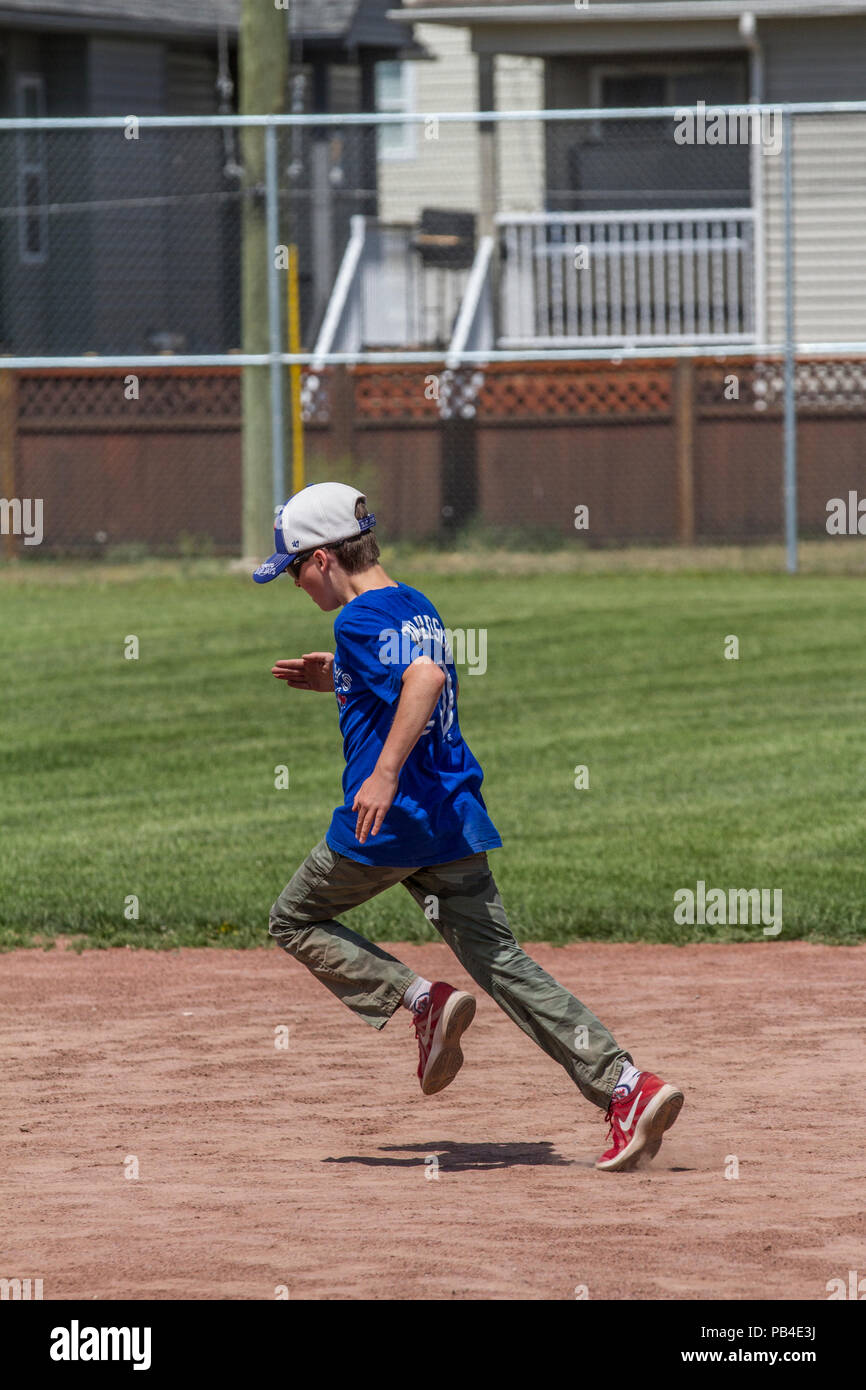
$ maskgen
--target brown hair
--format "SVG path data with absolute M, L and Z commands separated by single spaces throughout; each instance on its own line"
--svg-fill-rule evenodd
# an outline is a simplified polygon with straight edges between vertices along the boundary
M 371 567 L 379 562 L 380 552 L 373 527 L 369 531 L 327 548 L 332 550 L 341 567 L 349 574 L 356 574 Z M 355 506 L 355 517 L 359 520 L 368 515 L 367 505 L 359 499 Z

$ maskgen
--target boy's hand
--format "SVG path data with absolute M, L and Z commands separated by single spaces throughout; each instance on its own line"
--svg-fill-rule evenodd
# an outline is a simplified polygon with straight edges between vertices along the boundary
M 363 783 L 356 794 L 352 807 L 353 812 L 357 812 L 355 835 L 360 844 L 364 844 L 369 834 L 376 835 L 394 799 L 398 784 L 398 776 L 376 769 Z
M 301 658 L 278 660 L 270 672 L 275 678 L 286 681 L 291 688 L 334 693 L 333 670 L 334 654 L 326 652 L 305 653 Z

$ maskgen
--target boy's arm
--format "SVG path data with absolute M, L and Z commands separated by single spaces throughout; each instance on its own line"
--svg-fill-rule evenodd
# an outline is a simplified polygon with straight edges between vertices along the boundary
M 290 688 L 304 689 L 333 694 L 334 690 L 333 677 L 334 654 L 329 652 L 306 653 L 300 658 L 278 660 L 270 673 L 277 678 L 286 681 Z
M 445 672 L 428 657 L 422 656 L 412 663 L 403 674 L 401 691 L 393 723 L 373 771 L 357 791 L 351 810 L 357 812 L 355 836 L 362 845 L 370 834 L 376 835 L 395 797 L 400 773 L 408 757 L 421 735 L 438 701 L 445 683 Z

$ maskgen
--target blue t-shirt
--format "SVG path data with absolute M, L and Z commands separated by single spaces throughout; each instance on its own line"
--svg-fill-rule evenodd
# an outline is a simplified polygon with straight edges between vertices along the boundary
M 445 628 L 435 608 L 422 593 L 402 583 L 361 593 L 344 606 L 334 623 L 335 653 L 333 672 L 346 765 L 342 781 L 345 802 L 335 811 L 325 840 L 335 852 L 370 865 L 421 866 L 450 862 L 501 845 L 501 839 L 486 810 L 480 789 L 484 773 L 460 734 L 456 697 L 457 677 Z M 370 833 L 362 846 L 354 835 L 358 815 L 351 808 L 359 787 L 373 771 L 390 730 L 402 690 L 402 678 L 409 665 L 420 655 L 427 655 L 445 671 L 446 682 L 433 714 L 402 768 L 395 797 L 375 837 Z

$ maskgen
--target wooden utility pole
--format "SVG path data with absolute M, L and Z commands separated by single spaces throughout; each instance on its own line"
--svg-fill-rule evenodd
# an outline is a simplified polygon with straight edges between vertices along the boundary
M 240 145 L 243 164 L 241 246 L 242 347 L 245 353 L 269 352 L 268 277 L 276 250 L 266 244 L 264 127 L 242 127 Z M 242 549 L 245 558 L 258 559 L 272 552 L 273 500 L 270 394 L 270 372 L 267 366 L 243 367 L 242 396 Z M 287 58 L 286 9 L 269 0 L 243 0 L 239 44 L 239 109 L 241 114 L 272 114 L 284 111 Z

